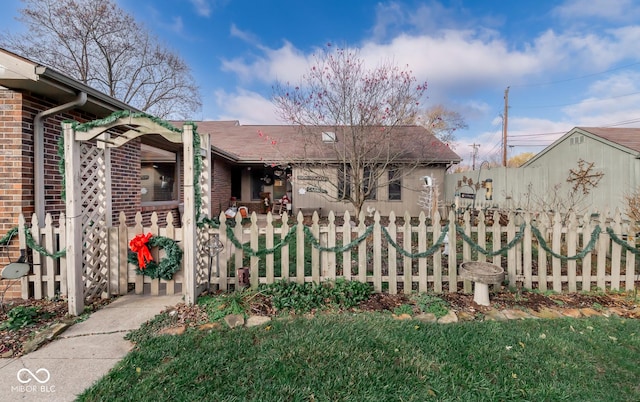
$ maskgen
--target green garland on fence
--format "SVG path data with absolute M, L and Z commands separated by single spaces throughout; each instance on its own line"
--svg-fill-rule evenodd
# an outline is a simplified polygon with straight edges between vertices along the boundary
M 440 235 L 436 242 L 429 248 L 425 252 L 413 253 L 409 252 L 402 248 L 393 240 L 385 227 L 382 227 L 383 232 L 388 242 L 402 255 L 406 257 L 413 258 L 420 258 L 427 257 L 433 254 L 441 248 L 444 243 L 444 239 L 447 234 L 449 230 L 449 225 L 444 226 Z
M 304 226 L 304 230 L 305 236 L 310 242 L 312 246 L 320 251 L 324 251 L 337 253 L 344 252 L 348 250 L 353 248 L 358 245 L 368 237 L 373 232 L 374 226 L 370 224 L 366 229 L 364 233 L 346 245 L 340 246 L 331 247 L 321 246 L 319 241 L 316 239 L 308 226 Z
M 606 231 L 607 233 L 613 241 L 621 246 L 628 251 L 636 255 L 640 255 L 640 250 L 630 245 L 626 242 L 618 237 L 615 233 L 612 228 L 608 227 L 607 227 Z
M 18 233 L 18 227 L 13 227 L 1 238 L 0 239 L 0 245 L 8 245 L 14 235 Z
M 248 257 L 262 257 L 268 254 L 272 254 L 274 253 L 285 245 L 289 244 L 291 240 L 295 234 L 295 230 L 298 225 L 293 225 L 289 230 L 285 237 L 272 248 L 260 249 L 256 251 L 251 248 L 247 243 L 243 244 L 235 237 L 233 230 L 233 226 L 227 226 L 226 229 L 227 238 L 231 241 L 234 246 L 243 250 L 243 252 L 247 254 Z
M 53 254 L 48 252 L 44 247 L 40 245 L 35 242 L 29 229 L 25 227 L 25 238 L 27 246 L 33 250 L 44 256 L 53 258 L 58 259 L 66 255 L 66 249 L 60 250 Z
M 162 236 L 152 236 L 148 242 L 148 247 L 158 247 L 165 250 L 166 256 L 158 262 L 154 261 L 149 261 L 144 269 L 139 268 L 137 254 L 129 250 L 127 257 L 128 262 L 135 266 L 135 272 L 140 275 L 144 275 L 154 279 L 158 278 L 167 280 L 171 280 L 173 276 L 180 268 L 183 252 L 175 241 L 170 238 Z
M 464 231 L 464 229 L 456 224 L 456 232 L 461 235 L 464 241 L 470 245 L 473 250 L 481 253 L 487 256 L 492 257 L 503 253 L 514 247 L 517 243 L 521 241 L 524 236 L 524 230 L 527 225 L 523 223 L 513 239 L 506 245 L 500 249 L 495 251 L 488 251 L 481 247 L 470 238 Z
M 577 254 L 573 256 L 564 256 L 557 253 L 552 250 L 545 241 L 540 231 L 536 227 L 532 225 L 531 228 L 532 232 L 538 241 L 540 245 L 543 249 L 554 257 L 558 258 L 562 260 L 576 260 L 584 258 L 585 256 L 595 248 L 595 244 L 602 230 L 600 226 L 596 226 L 591 235 L 590 241 L 587 245 L 582 251 Z

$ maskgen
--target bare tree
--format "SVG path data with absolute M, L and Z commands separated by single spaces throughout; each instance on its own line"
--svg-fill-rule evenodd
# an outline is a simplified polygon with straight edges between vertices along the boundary
M 186 63 L 177 55 L 164 46 L 130 15 L 123 10 L 112 0 L 22 0 L 25 6 L 20 12 L 19 20 L 27 27 L 26 33 L 17 35 L 6 33 L 0 35 L 0 43 L 8 49 L 53 68 L 109 95 L 148 113 L 162 117 L 187 118 L 201 107 L 199 90 Z
M 333 50 L 329 45 L 323 52 L 316 54 L 314 63 L 299 84 L 279 83 L 274 87 L 273 101 L 282 120 L 300 128 L 304 157 L 293 163 L 311 175 L 327 177 L 327 172 L 333 172 L 334 179 L 316 183 L 324 189 L 329 188 L 325 195 L 331 199 L 347 201 L 352 204 L 358 217 L 366 200 L 375 196 L 377 189 L 399 181 L 420 166 L 433 162 L 434 156 L 447 147 L 419 126 L 406 126 L 407 122 L 415 121 L 420 105 L 420 101 L 426 89 L 426 83 L 418 83 L 408 70 L 404 70 L 387 62 L 369 70 L 357 51 L 342 49 Z
M 440 104 L 431 107 L 423 111 L 416 119 L 416 123 L 425 127 L 440 140 L 445 143 L 452 144 L 455 140 L 455 134 L 457 130 L 467 129 L 468 126 L 461 114 L 455 111 L 448 109 L 444 106 Z

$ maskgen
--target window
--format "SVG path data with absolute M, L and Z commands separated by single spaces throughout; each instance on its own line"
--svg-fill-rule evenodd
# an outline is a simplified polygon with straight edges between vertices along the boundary
M 373 176 L 373 172 L 371 168 L 365 166 L 363 177 L 363 181 L 362 185 L 363 193 L 367 194 L 370 190 L 370 193 L 364 198 L 367 200 L 377 200 L 377 179 Z
M 178 199 L 177 182 L 177 178 L 176 153 L 143 144 L 141 146 L 141 172 L 140 180 L 141 202 L 174 201 Z
M 390 169 L 388 172 L 388 200 L 401 200 L 402 191 L 402 178 L 400 177 L 399 170 L 395 169 Z
M 335 143 L 336 141 L 336 136 L 335 132 L 322 132 L 322 141 L 325 143 Z
M 242 180 L 242 167 L 236 167 L 231 169 L 231 196 L 236 198 L 237 200 L 241 200 L 242 196 L 241 188 Z
M 177 199 L 176 184 L 176 163 L 166 163 L 158 162 L 156 163 L 142 163 L 141 170 L 141 202 L 170 201 Z
M 265 174 L 264 169 L 258 168 L 252 168 L 251 173 L 251 200 L 261 200 L 261 194 L 264 190 L 265 180 L 264 182 Z
M 339 167 L 337 172 L 338 178 L 337 183 L 338 181 L 338 199 L 343 200 L 348 199 L 351 195 L 351 174 L 350 170 L 351 169 L 344 165 Z

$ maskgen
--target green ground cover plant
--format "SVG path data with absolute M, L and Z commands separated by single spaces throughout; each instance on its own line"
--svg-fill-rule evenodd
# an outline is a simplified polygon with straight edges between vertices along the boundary
M 312 318 L 277 319 L 265 326 L 230 330 L 201 331 L 191 329 L 181 336 L 164 335 L 147 337 L 107 375 L 78 397 L 82 401 L 129 400 L 232 401 L 508 401 L 626 401 L 639 399 L 640 320 L 599 317 L 580 319 L 490 321 L 484 322 L 473 321 L 447 325 L 423 323 L 415 320 L 394 320 L 387 314 L 372 313 L 346 314 L 327 313 Z

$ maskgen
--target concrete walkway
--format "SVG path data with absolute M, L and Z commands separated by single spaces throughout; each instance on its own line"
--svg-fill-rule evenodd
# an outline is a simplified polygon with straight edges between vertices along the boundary
M 106 374 L 120 360 L 130 351 L 133 345 L 123 338 L 127 333 L 137 328 L 169 306 L 174 306 L 182 301 L 182 295 L 168 296 L 150 296 L 126 295 L 119 298 L 105 307 L 92 314 L 86 321 L 73 325 L 52 342 L 36 351 L 18 358 L 0 359 L 0 398 L 3 402 L 14 401 L 74 401 L 76 396 Z

